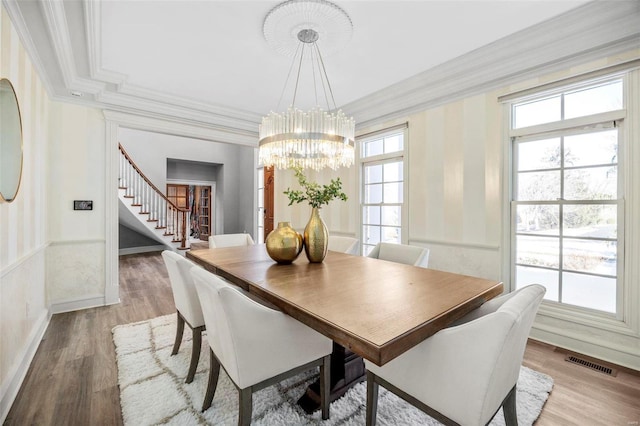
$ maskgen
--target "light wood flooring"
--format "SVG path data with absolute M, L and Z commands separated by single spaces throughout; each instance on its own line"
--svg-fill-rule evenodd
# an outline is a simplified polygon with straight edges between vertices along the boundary
M 115 325 L 143 320 L 175 312 L 168 276 L 159 252 L 124 256 L 120 258 L 120 304 L 53 316 L 18 395 L 4 424 L 9 425 L 115 425 L 122 424 L 114 349 L 111 330 Z M 566 354 L 551 346 L 530 341 L 526 349 L 524 365 L 554 377 L 554 388 L 536 425 L 605 425 L 638 426 L 640 421 L 640 377 L 638 373 L 621 369 L 615 378 L 563 360 Z

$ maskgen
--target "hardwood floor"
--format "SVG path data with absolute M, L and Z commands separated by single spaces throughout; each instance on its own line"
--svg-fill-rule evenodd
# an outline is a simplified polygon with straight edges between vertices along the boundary
M 166 270 L 159 252 L 125 256 L 120 258 L 120 288 L 121 304 L 56 315 L 52 319 L 4 425 L 122 425 L 114 348 L 110 330 L 116 325 L 138 321 L 176 312 Z M 529 341 L 523 364 L 554 377 L 554 388 L 536 425 L 638 425 L 640 421 L 640 373 L 619 369 L 616 378 L 564 361 L 565 353 L 545 344 Z
M 159 252 L 120 257 L 120 304 L 110 306 L 54 315 L 35 356 L 21 388 L 5 422 L 6 425 L 115 425 L 122 424 L 114 347 L 110 330 L 116 325 L 139 321 L 176 312 L 167 272 Z

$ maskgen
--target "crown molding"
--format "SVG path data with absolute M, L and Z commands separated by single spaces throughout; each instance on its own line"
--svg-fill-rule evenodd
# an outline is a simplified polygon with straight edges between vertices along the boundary
M 360 99 L 342 106 L 343 110 L 354 116 L 358 128 L 365 128 L 466 97 L 502 87 L 527 78 L 565 69 L 610 55 L 640 48 L 640 1 L 617 1 L 615 8 L 608 2 L 595 1 L 537 25 L 516 33 Z
M 123 127 L 140 130 L 151 131 L 178 136 L 188 137 L 216 142 L 236 144 L 253 147 L 257 147 L 258 140 L 258 136 L 257 132 L 248 132 L 230 128 L 218 128 L 211 126 L 205 126 L 201 123 L 193 122 L 177 119 L 171 120 L 164 116 L 153 117 L 148 114 L 143 115 L 139 115 L 129 112 L 125 112 L 107 109 L 103 111 L 106 120 L 117 124 Z
M 45 89 L 50 97 L 54 95 L 53 85 L 46 71 L 46 68 L 28 28 L 25 17 L 19 3 L 15 1 L 6 0 L 2 0 L 2 4 L 7 12 L 10 19 L 27 53 L 42 82 Z M 34 6 L 35 4 L 30 5 Z
M 640 1 L 593 1 L 557 17 L 509 36 L 341 107 L 357 121 L 357 129 L 363 129 L 466 97 L 501 88 L 513 83 L 619 53 L 640 48 Z M 212 129 L 233 129 L 247 135 L 256 135 L 261 117 L 254 113 L 182 98 L 136 86 L 127 82 L 127 76 L 104 68 L 101 64 L 101 2 L 86 1 L 69 6 L 83 9 L 65 10 L 65 3 L 55 0 L 44 0 L 37 2 L 2 0 L 5 7 L 48 93 L 53 100 L 154 117 Z M 84 46 L 73 49 L 69 24 L 82 29 L 85 37 Z M 70 91 L 79 91 L 85 94 L 81 99 L 70 95 Z
M 42 5 L 43 14 L 53 47 L 59 62 L 63 80 L 69 91 L 77 91 L 94 94 L 104 89 L 104 84 L 88 78 L 80 77 L 77 65 L 74 58 L 74 53 L 69 32 L 69 25 L 66 18 L 64 2 L 54 1 L 44 1 Z

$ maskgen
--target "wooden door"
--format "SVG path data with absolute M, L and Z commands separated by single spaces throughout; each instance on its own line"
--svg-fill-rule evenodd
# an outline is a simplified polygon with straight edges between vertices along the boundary
M 199 236 L 200 240 L 207 241 L 209 236 L 211 235 L 211 186 L 196 186 L 196 192 L 199 198 L 197 206 L 199 230 Z
M 180 184 L 167 184 L 167 189 L 166 193 L 168 199 L 178 207 L 185 208 L 189 208 L 189 186 Z
M 273 230 L 274 226 L 274 171 L 273 167 L 264 167 L 264 239 L 266 240 L 267 235 Z

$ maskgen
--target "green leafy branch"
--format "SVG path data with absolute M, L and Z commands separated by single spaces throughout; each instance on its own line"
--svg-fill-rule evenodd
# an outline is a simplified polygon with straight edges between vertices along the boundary
M 339 177 L 331 180 L 330 184 L 326 185 L 319 185 L 318 183 L 309 181 L 300 168 L 295 168 L 295 174 L 299 184 L 304 190 L 293 190 L 289 187 L 284 193 L 289 199 L 289 206 L 295 203 L 300 203 L 307 200 L 310 206 L 317 208 L 327 204 L 334 199 L 339 199 L 346 201 L 348 197 L 342 190 L 342 183 Z

